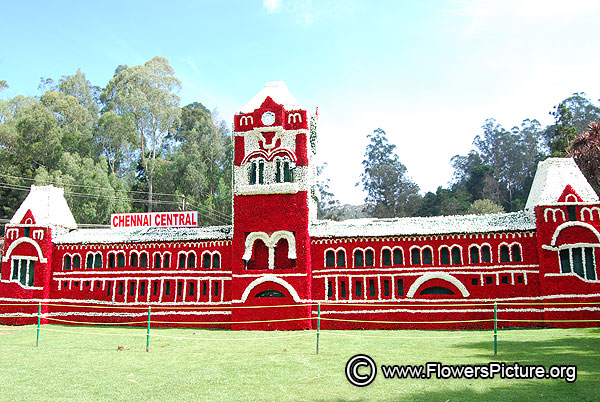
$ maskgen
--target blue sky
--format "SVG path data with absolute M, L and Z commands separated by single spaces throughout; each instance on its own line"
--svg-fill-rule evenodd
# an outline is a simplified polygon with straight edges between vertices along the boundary
M 138 65 L 157 55 L 168 58 L 182 84 L 182 105 L 198 101 L 219 112 L 221 118 L 231 122 L 232 116 L 269 81 L 284 80 L 292 93 L 309 111 L 319 107 L 319 162 L 328 162 L 327 172 L 334 194 L 344 203 L 360 203 L 365 196 L 354 185 L 359 179 L 367 134 L 380 126 L 396 146 L 399 157 L 424 193 L 447 183 L 453 173 L 448 162 L 453 155 L 467 153 L 486 118 L 492 117 L 509 129 L 526 118 L 537 118 L 544 125 L 552 122 L 548 112 L 571 93 L 582 91 L 595 101 L 600 98 L 599 1 L 510 0 L 500 1 L 358 1 L 258 0 L 254 1 L 200 1 L 6 2 L 2 7 L 0 58 L 0 79 L 6 80 L 11 87 L 0 95 L 5 98 L 19 94 L 37 96 L 40 76 L 57 79 L 81 69 L 93 84 L 104 87 L 119 64 Z

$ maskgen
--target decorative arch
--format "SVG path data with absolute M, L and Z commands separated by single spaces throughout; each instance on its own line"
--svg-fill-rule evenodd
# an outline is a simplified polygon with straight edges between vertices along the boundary
M 277 150 L 271 153 L 264 150 L 257 150 L 250 153 L 242 160 L 242 164 L 246 164 L 253 159 L 258 158 L 263 158 L 267 161 L 273 161 L 276 156 L 286 156 L 290 158 L 292 162 L 297 162 L 296 155 L 291 151 L 285 148 L 278 148 Z
M 245 302 L 247 299 L 251 291 L 257 286 L 263 283 L 269 282 L 273 282 L 278 284 L 284 287 L 290 294 L 295 302 L 299 303 L 301 301 L 299 296 L 295 289 L 286 281 L 276 276 L 271 274 L 267 274 L 256 279 L 250 283 L 244 291 L 241 298 L 241 302 Z
M 441 273 L 429 273 L 425 274 L 417 279 L 411 286 L 406 295 L 409 298 L 413 298 L 415 294 L 421 285 L 426 282 L 433 279 L 440 279 L 448 282 L 455 286 L 461 293 L 462 297 L 468 297 L 470 294 L 464 285 L 456 278 L 446 273 L 439 272 Z
M 23 237 L 11 243 L 6 253 L 2 260 L 4 262 L 8 262 L 11 255 L 15 248 L 19 245 L 23 243 L 31 244 L 35 249 L 38 255 L 38 259 L 40 263 L 47 263 L 47 259 L 43 257 L 43 254 L 39 245 L 28 237 Z
M 562 224 L 557 227 L 551 241 L 550 246 L 552 247 L 556 247 L 556 242 L 561 231 L 567 228 L 574 227 L 582 227 L 590 230 L 596 237 L 596 238 L 600 244 L 600 234 L 596 228 L 589 224 L 584 222 L 569 221 Z
M 288 244 L 288 259 L 297 259 L 295 238 L 292 232 L 286 231 L 277 231 L 269 235 L 264 232 L 253 232 L 248 235 L 245 242 L 245 251 L 242 257 L 247 263 L 252 257 L 254 242 L 259 239 L 263 241 L 267 247 L 269 254 L 268 259 L 269 269 L 274 269 L 275 257 L 275 247 L 278 241 L 282 239 L 286 240 Z

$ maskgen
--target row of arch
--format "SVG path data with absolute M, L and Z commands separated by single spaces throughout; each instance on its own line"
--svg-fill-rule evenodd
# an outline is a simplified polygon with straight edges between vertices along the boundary
M 412 246 L 409 250 L 410 262 L 405 261 L 403 247 L 397 246 L 392 248 L 385 246 L 381 249 L 378 266 L 385 267 L 412 265 L 434 265 L 434 251 L 432 246 Z M 437 260 L 439 265 L 463 265 L 463 247 L 459 245 L 439 246 Z M 501 263 L 519 262 L 523 261 L 522 245 L 516 241 L 512 243 L 501 243 L 498 247 L 497 261 Z M 468 249 L 468 260 L 470 264 L 493 263 L 494 261 L 491 244 L 471 244 Z M 362 248 L 356 247 L 352 253 L 352 267 L 358 268 L 363 267 L 376 267 L 375 251 L 372 247 Z M 332 248 L 325 250 L 324 261 L 324 267 L 347 267 L 346 249 L 342 247 L 336 249 Z
M 151 260 L 147 251 L 130 250 L 127 268 L 171 268 L 172 258 L 172 252 L 154 252 Z M 104 260 L 102 252 L 98 251 L 89 251 L 86 256 L 84 261 L 79 253 L 64 253 L 62 261 L 62 270 L 93 269 L 104 268 Z M 200 256 L 200 268 L 207 269 L 221 269 L 221 256 L 219 251 L 203 251 Z M 176 267 L 182 269 L 196 268 L 197 264 L 197 253 L 193 251 L 181 251 L 177 253 Z M 106 268 L 126 268 L 126 253 L 123 251 L 109 251 L 106 257 L 107 261 Z

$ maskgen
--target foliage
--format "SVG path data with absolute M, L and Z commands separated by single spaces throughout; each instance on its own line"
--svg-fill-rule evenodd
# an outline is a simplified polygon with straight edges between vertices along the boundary
M 327 162 L 323 164 L 317 167 L 317 184 L 320 195 L 317 206 L 318 207 L 317 218 L 320 219 L 341 220 L 342 211 L 340 209 L 340 204 L 331 191 L 329 186 L 330 180 L 329 178 L 323 179 L 323 172 L 327 166 Z
M 468 214 L 473 214 L 480 215 L 500 213 L 505 212 L 503 208 L 499 205 L 488 199 L 477 199 L 470 205 L 467 211 Z
M 0 101 L 0 219 L 10 219 L 27 194 L 30 184 L 53 184 L 65 187 L 65 194 L 77 222 L 106 224 L 111 213 L 133 210 L 142 211 L 152 208 L 163 210 L 176 210 L 183 207 L 182 200 L 185 196 L 187 209 L 199 209 L 202 224 L 229 224 L 231 212 L 231 171 L 232 149 L 230 134 L 225 123 L 198 102 L 183 108 L 183 119 L 179 120 L 182 111 L 178 106 L 179 98 L 173 93 L 180 85 L 166 59 L 157 57 L 140 66 L 118 66 L 113 78 L 103 90 L 91 84 L 82 71 L 60 78 L 57 83 L 51 78 L 41 78 L 39 88 L 42 93 L 39 98 L 19 96 Z M 148 201 L 149 188 L 154 180 L 152 191 L 157 193 Z
M 52 184 L 65 188 L 65 196 L 75 218 L 76 222 L 108 222 L 111 214 L 115 211 L 127 212 L 131 209 L 124 193 L 118 190 L 122 188 L 122 184 L 118 178 L 109 176 L 106 159 L 102 158 L 96 163 L 90 158 L 82 158 L 78 155 L 64 152 L 56 168 L 50 173 L 42 166 L 36 171 L 35 182 L 39 185 Z
M 419 188 L 407 175 L 407 169 L 400 161 L 394 151 L 397 146 L 389 143 L 386 134 L 382 129 L 378 128 L 367 137 L 370 141 L 366 148 L 365 157 L 362 163 L 365 169 L 361 177 L 362 186 L 367 193 L 365 201 L 368 212 L 374 217 L 383 218 L 411 216 L 418 210 L 420 202 Z
M 457 155 L 452 158 L 451 164 L 454 168 L 453 189 L 462 189 L 470 194 L 470 203 L 479 199 L 488 199 L 503 206 L 508 211 L 520 210 L 525 204 L 534 175 L 537 163 L 543 156 L 540 147 L 540 139 L 542 135 L 541 126 L 537 120 L 524 120 L 520 127 L 513 127 L 510 131 L 505 129 L 493 119 L 488 119 L 483 126 L 483 134 L 476 136 L 473 143 L 477 149 L 470 151 L 468 155 L 464 156 Z
M 179 80 L 174 76 L 174 72 L 166 58 L 156 56 L 143 65 L 128 67 L 118 71 L 101 94 L 101 100 L 106 104 L 105 111 L 114 110 L 116 114 L 130 116 L 135 123 L 138 134 L 140 148 L 139 153 L 143 166 L 147 183 L 148 201 L 147 210 L 152 212 L 153 204 L 153 186 L 154 172 L 157 166 L 157 154 L 163 149 L 168 134 L 175 127 L 181 112 L 179 105 L 179 97 L 172 92 L 179 89 L 181 85 Z
M 600 122 L 591 122 L 588 126 L 588 130 L 577 135 L 573 140 L 570 147 L 567 151 L 567 155 L 574 158 L 576 162 L 596 192 L 600 194 Z
M 590 100 L 585 97 L 585 93 L 576 93 L 556 105 L 550 113 L 555 120 L 554 124 L 547 127 L 543 132 L 552 156 L 565 156 L 569 147 L 577 134 L 585 131 L 589 123 L 593 121 L 600 121 L 600 107 L 593 104 Z

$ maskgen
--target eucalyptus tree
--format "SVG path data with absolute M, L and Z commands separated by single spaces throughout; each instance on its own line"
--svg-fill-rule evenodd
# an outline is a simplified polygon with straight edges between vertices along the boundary
M 400 162 L 399 158 L 395 151 L 396 145 L 389 143 L 385 131 L 379 128 L 372 133 L 368 135 L 369 143 L 366 148 L 365 157 L 363 161 L 364 171 L 361 175 L 362 185 L 367 194 L 365 201 L 367 205 L 367 211 L 374 217 L 383 218 L 411 216 L 418 210 L 421 199 L 418 185 L 408 177 L 406 166 Z
M 148 212 L 152 211 L 153 206 L 154 178 L 157 156 L 165 145 L 166 139 L 170 131 L 174 129 L 181 113 L 179 106 L 180 99 L 174 92 L 181 88 L 181 83 L 174 75 L 174 71 L 166 58 L 156 56 L 142 65 L 119 68 L 102 93 L 101 100 L 106 106 L 105 113 L 112 109 L 117 115 L 130 116 L 135 125 L 139 141 L 139 155 L 144 172 L 144 177 L 147 187 Z

